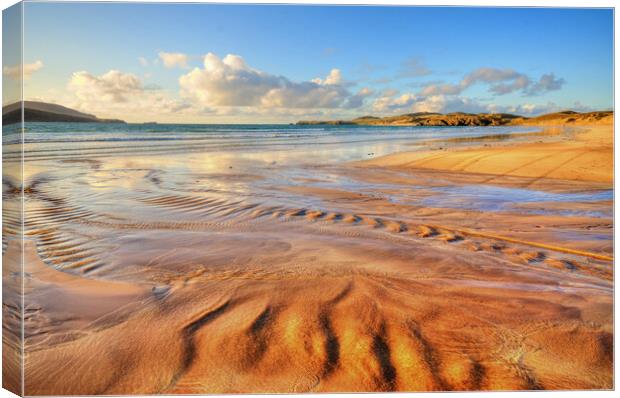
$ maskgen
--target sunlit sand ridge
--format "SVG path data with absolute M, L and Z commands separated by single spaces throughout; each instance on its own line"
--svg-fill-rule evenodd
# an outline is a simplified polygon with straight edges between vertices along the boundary
M 427 143 L 425 149 L 357 162 L 325 162 L 302 152 L 278 152 L 274 148 L 241 154 L 232 150 L 173 156 L 154 155 L 55 159 L 46 153 L 26 167 L 25 274 L 26 394 L 85 394 L 549 389 L 599 389 L 612 387 L 612 170 L 612 128 L 604 127 L 571 129 L 535 138 L 539 143 L 484 140 L 464 143 L 447 140 Z M 19 255 L 18 241 L 9 239 L 4 243 L 4 278 L 15 278 Z M 4 320 L 20 310 L 18 291 L 5 291 Z M 7 178 L 3 191 L 6 204 L 16 200 L 14 187 Z M 380 147 L 361 148 L 366 158 Z M 18 223 L 8 218 L 7 232 Z M 484 187 L 471 196 L 471 187 Z M 12 347 L 5 337 L 5 352 Z

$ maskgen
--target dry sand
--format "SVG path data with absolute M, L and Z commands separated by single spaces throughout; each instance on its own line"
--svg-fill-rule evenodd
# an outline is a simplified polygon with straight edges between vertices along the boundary
M 395 203 L 380 195 L 333 189 L 273 185 L 272 190 L 320 199 L 321 206 L 278 206 L 183 193 L 139 197 L 143 207 L 111 216 L 74 205 L 38 185 L 31 189 L 28 233 L 25 248 L 25 374 L 27 395 L 368 391 L 604 389 L 613 388 L 612 250 L 610 235 L 614 224 L 605 218 L 482 212 Z M 611 184 L 611 129 L 598 128 L 576 135 L 576 140 L 397 154 L 342 168 L 341 173 L 368 181 L 432 186 L 438 175 L 458 186 L 491 180 L 500 186 L 544 186 L 553 191 L 600 189 Z M 14 340 L 5 332 L 5 384 L 15 389 L 18 378 Z M 19 312 L 19 290 L 5 287 L 5 321 Z M 4 264 L 18 264 L 19 245 L 12 239 L 4 255 Z M 608 208 L 609 204 L 570 203 L 572 209 Z M 5 265 L 4 284 L 16 287 L 15 272 Z M 242 174 L 231 174 L 227 183 L 252 179 Z M 161 184 L 149 174 L 147 184 Z M 412 193 L 424 198 L 424 188 Z
M 428 169 L 455 172 L 487 174 L 497 178 L 504 176 L 529 177 L 532 184 L 543 178 L 597 182 L 611 186 L 613 182 L 613 126 L 595 126 L 574 134 L 574 136 L 559 142 L 524 143 L 516 145 L 512 143 L 490 147 L 459 148 L 452 150 L 436 150 L 399 153 L 363 162 L 370 166 L 393 167 L 405 169 Z

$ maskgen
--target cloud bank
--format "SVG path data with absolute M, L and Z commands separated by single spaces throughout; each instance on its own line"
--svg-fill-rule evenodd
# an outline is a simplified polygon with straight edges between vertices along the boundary
M 561 89 L 566 80 L 557 77 L 552 73 L 542 75 L 537 82 L 533 82 L 531 78 L 525 74 L 516 71 L 512 69 L 502 69 L 483 67 L 475 70 L 466 75 L 458 84 L 432 84 L 424 87 L 420 94 L 429 96 L 442 94 L 449 95 L 453 95 L 460 94 L 467 89 L 476 84 L 487 84 L 489 92 L 495 95 L 503 95 L 520 91 L 522 95 L 527 96 L 539 95 L 547 92 Z
M 68 84 L 68 91 L 72 96 L 66 104 L 95 114 L 132 119 L 140 116 L 149 120 L 198 120 L 255 121 L 292 121 L 302 118 L 350 118 L 365 114 L 398 114 L 416 112 L 508 112 L 528 115 L 560 109 L 553 103 L 537 104 L 530 101 L 514 106 L 499 105 L 493 102 L 494 98 L 511 94 L 523 97 L 534 97 L 562 89 L 566 81 L 549 72 L 536 78 L 510 68 L 483 67 L 472 70 L 455 83 L 438 81 L 413 81 L 398 88 L 412 88 L 411 92 L 389 89 L 378 90 L 363 85 L 364 81 L 348 81 L 339 68 L 332 68 L 326 75 L 303 81 L 295 81 L 287 77 L 261 70 L 248 64 L 241 55 L 231 54 L 221 57 L 213 53 L 207 53 L 199 66 L 189 67 L 190 57 L 182 53 L 160 52 L 152 64 L 161 62 L 164 67 L 187 69 L 179 72 L 178 90 L 165 90 L 154 84 L 145 85 L 141 78 L 134 74 L 113 69 L 98 76 L 86 71 L 74 72 Z M 392 82 L 404 77 L 417 78 L 433 74 L 419 58 L 410 58 L 400 65 Z M 466 91 L 473 86 L 482 86 L 491 95 L 488 99 L 473 98 L 466 95 Z M 32 74 L 43 66 L 41 61 L 28 65 L 28 73 Z M 138 57 L 139 62 L 146 66 L 151 64 L 146 58 Z M 3 73 L 14 73 L 6 68 Z
M 68 90 L 75 96 L 71 101 L 71 106 L 100 115 L 121 117 L 129 113 L 144 115 L 154 117 L 163 114 L 178 112 L 190 108 L 188 104 L 170 97 L 167 93 L 156 86 L 145 86 L 138 76 L 116 70 L 111 70 L 101 75 L 97 76 L 85 71 L 74 72 L 68 84 Z
M 275 75 L 250 67 L 240 55 L 229 54 L 222 58 L 212 53 L 208 53 L 204 58 L 202 68 L 196 68 L 179 78 L 179 83 L 182 97 L 207 107 L 236 107 L 305 109 L 324 108 L 348 108 L 361 106 L 369 91 L 361 91 L 353 95 L 347 88 L 339 69 L 332 69 L 326 77 L 312 79 L 311 81 L 295 82 L 283 76 Z
M 552 91 L 560 90 L 565 83 L 564 79 L 556 77 L 553 73 L 544 74 L 536 79 L 510 68 L 503 69 L 487 67 L 482 67 L 469 72 L 457 83 L 436 82 L 418 85 L 421 87 L 417 92 L 403 93 L 393 90 L 383 92 L 374 99 L 371 108 L 374 112 L 394 114 L 412 112 L 438 112 L 442 113 L 459 111 L 476 113 L 481 112 L 508 112 L 529 115 L 549 111 L 559 110 L 556 104 L 536 105 L 528 103 L 512 106 L 503 106 L 463 95 L 467 89 L 477 85 L 486 86 L 489 93 L 494 97 L 515 94 L 525 97 L 539 96 Z

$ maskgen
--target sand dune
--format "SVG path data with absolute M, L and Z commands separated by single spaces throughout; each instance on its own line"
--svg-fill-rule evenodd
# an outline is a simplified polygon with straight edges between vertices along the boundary
M 613 111 L 587 112 L 581 113 L 570 111 L 566 111 L 542 115 L 530 118 L 520 118 L 511 120 L 511 124 L 522 125 L 556 125 L 580 125 L 587 126 L 606 125 L 610 126 L 613 125 L 614 119 L 614 115 Z

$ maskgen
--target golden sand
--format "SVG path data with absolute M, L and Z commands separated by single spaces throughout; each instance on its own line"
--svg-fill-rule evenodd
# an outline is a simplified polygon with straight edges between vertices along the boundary
M 393 202 L 382 196 L 390 189 L 370 193 L 314 187 L 272 186 L 273 191 L 314 197 L 320 205 L 303 207 L 245 203 L 232 199 L 174 193 L 141 199 L 157 217 L 151 222 L 118 213 L 106 218 L 33 187 L 32 195 L 31 226 L 25 245 L 25 394 L 30 395 L 370 391 L 605 389 L 613 388 L 612 247 L 610 236 L 613 226 L 609 219 L 584 215 L 567 217 L 554 214 L 476 212 L 462 208 L 438 208 L 416 203 L 440 176 L 456 185 L 492 182 L 501 186 L 543 186 L 552 191 L 607 188 L 611 182 L 611 128 L 583 131 L 569 140 L 497 146 L 397 154 L 342 168 L 342 174 L 372 183 L 398 183 L 417 187 L 411 204 Z M 19 241 L 10 240 L 4 258 L 5 325 L 19 313 L 19 267 Z M 15 335 L 4 333 L 5 385 L 15 389 L 19 378 Z M 612 204 L 569 203 L 572 210 L 601 210 Z M 240 174 L 230 174 L 225 183 L 251 178 Z M 55 269 L 58 264 L 70 264 L 72 268 Z
M 544 178 L 598 182 L 612 185 L 613 179 L 613 126 L 587 127 L 585 132 L 576 133 L 574 137 L 561 142 L 529 143 L 516 144 L 511 143 L 490 147 L 461 148 L 450 150 L 436 150 L 399 153 L 363 162 L 369 166 L 394 167 L 408 169 L 429 169 L 468 173 L 489 174 L 495 176 L 515 176 L 532 178 L 531 183 Z

